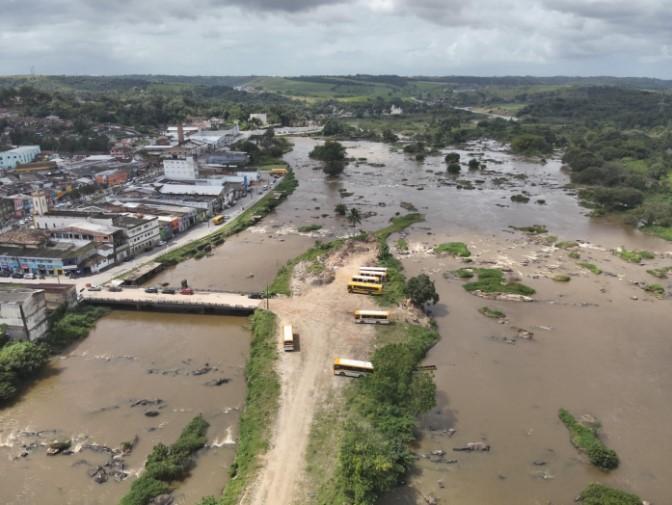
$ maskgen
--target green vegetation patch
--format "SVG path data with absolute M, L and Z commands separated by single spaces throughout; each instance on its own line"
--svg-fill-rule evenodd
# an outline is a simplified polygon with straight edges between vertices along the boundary
M 204 447 L 207 441 L 206 435 L 209 424 L 199 415 L 194 418 L 183 430 L 177 441 L 169 447 L 159 442 L 153 449 L 146 462 L 144 471 L 139 478 L 132 483 L 130 490 L 120 501 L 120 505 L 147 505 L 155 497 L 172 491 L 175 482 L 184 480 L 188 475 L 194 463 L 193 457 L 197 451 Z
M 665 297 L 666 293 L 666 288 L 659 284 L 647 284 L 643 289 L 647 292 L 652 294 L 660 298 L 661 298 Z
M 643 250 L 628 250 L 624 248 L 620 248 L 615 251 L 615 254 L 622 259 L 628 262 L 633 263 L 641 263 L 645 259 L 652 260 L 650 259 L 655 259 L 655 254 L 649 251 Z
M 591 483 L 582 491 L 577 500 L 584 505 L 641 505 L 644 501 L 638 496 L 621 490 L 615 489 L 599 483 Z
M 579 252 L 577 251 L 571 251 L 568 253 L 568 257 L 569 257 L 572 259 L 580 259 L 581 256 Z
M 553 281 L 557 282 L 561 282 L 565 283 L 570 281 L 571 279 L 572 278 L 568 275 L 564 274 L 557 274 L 552 277 Z
M 268 449 L 273 421 L 277 411 L 280 388 L 280 382 L 274 367 L 277 357 L 276 334 L 276 316 L 270 312 L 258 308 L 251 317 L 252 329 L 251 353 L 245 368 L 246 388 L 247 388 L 245 406 L 240 419 L 240 432 L 236 455 L 230 470 L 231 479 L 227 484 L 221 497 L 217 498 L 205 498 L 200 505 L 237 505 L 244 490 L 254 476 L 260 464 L 259 459 Z
M 538 235 L 546 233 L 548 231 L 546 225 L 535 224 L 533 225 L 520 227 L 512 226 L 509 227 L 515 230 L 521 231 L 531 235 Z
M 485 306 L 478 309 L 479 313 L 489 318 L 498 319 L 503 319 L 506 317 L 505 313 L 498 309 Z
M 322 225 L 316 224 L 308 224 L 310 225 L 305 225 L 298 227 L 298 232 L 301 233 L 309 233 L 311 232 L 320 230 L 322 227 Z
M 588 270 L 594 274 L 597 275 L 601 274 L 602 272 L 601 268 L 594 264 L 589 262 L 578 262 L 577 265 L 583 268 Z
M 407 253 L 409 250 L 409 246 L 407 240 L 403 238 L 401 238 L 396 241 L 396 246 L 397 250 L 401 253 Z
M 471 268 L 461 268 L 459 269 L 454 271 L 453 274 L 459 278 L 462 279 L 469 279 L 474 277 L 475 275 L 475 270 Z
M 570 441 L 576 448 L 586 453 L 589 458 L 591 463 L 599 468 L 606 470 L 616 469 L 619 465 L 619 459 L 615 451 L 609 448 L 600 440 L 598 435 L 599 425 L 588 426 L 579 422 L 571 413 L 564 409 L 560 409 L 559 414 L 559 418 L 567 428 L 570 434 Z
M 348 393 L 346 418 L 339 454 L 339 463 L 336 483 L 338 490 L 335 496 L 344 496 L 348 499 L 332 503 L 352 503 L 360 505 L 373 505 L 382 494 L 396 486 L 408 471 L 414 459 L 409 447 L 416 437 L 416 417 L 435 405 L 435 387 L 432 375 L 415 371 L 427 352 L 440 337 L 434 330 L 414 325 L 398 325 L 405 331 L 406 337 L 402 342 L 383 345 L 372 356 L 375 372 L 353 384 Z
M 478 277 L 477 281 L 467 283 L 463 285 L 464 289 L 470 292 L 479 291 L 485 293 L 490 293 L 515 294 L 527 296 L 533 295 L 536 291 L 532 288 L 521 283 L 515 282 L 507 282 L 504 276 L 504 272 L 498 269 L 487 269 L 482 268 L 474 270 Z
M 650 269 L 646 272 L 653 276 L 660 279 L 664 279 L 668 278 L 668 273 L 672 271 L 672 267 L 661 267 L 663 268 L 654 269 Z
M 290 284 L 294 269 L 301 262 L 306 261 L 311 263 L 308 268 L 312 273 L 320 273 L 323 269 L 322 261 L 328 254 L 341 247 L 345 242 L 342 238 L 328 242 L 324 243 L 320 241 L 316 241 L 314 246 L 302 254 L 288 261 L 284 266 L 280 268 L 270 286 L 269 291 L 274 294 L 278 294 L 291 295 Z
M 8 342 L 5 336 L 5 328 L 3 324 L 0 328 L 0 403 L 13 398 L 17 396 L 22 385 L 34 378 L 47 363 L 49 358 L 49 350 L 43 345 L 28 341 Z
M 423 214 L 413 212 L 405 215 L 391 218 L 388 226 L 375 232 L 376 237 L 385 241 L 394 233 L 400 232 L 412 225 L 416 223 L 424 221 L 425 218 Z
M 50 328 L 45 341 L 49 348 L 54 352 L 61 350 L 71 344 L 86 337 L 95 326 L 98 320 L 109 312 L 107 308 L 85 305 L 81 305 L 75 308 L 67 308 L 63 305 L 50 316 Z
M 578 242 L 574 241 L 560 241 L 555 243 L 555 247 L 559 248 L 560 249 L 570 249 L 574 248 L 579 247 L 579 246 Z
M 471 253 L 466 244 L 462 242 L 451 242 L 447 243 L 443 243 L 438 245 L 434 248 L 434 252 L 438 254 L 444 253 L 459 257 L 470 257 Z
M 197 256 L 202 257 L 211 249 L 222 243 L 224 239 L 240 232 L 255 224 L 266 215 L 270 213 L 296 189 L 298 183 L 292 170 L 277 184 L 274 189 L 265 195 L 253 205 L 234 219 L 220 227 L 214 232 L 202 238 L 198 239 L 158 257 L 156 261 L 169 265 L 173 265 Z
M 647 233 L 651 234 L 668 241 L 672 241 L 672 227 L 660 226 L 648 226 L 642 229 Z M 672 172 L 669 173 L 672 175 Z

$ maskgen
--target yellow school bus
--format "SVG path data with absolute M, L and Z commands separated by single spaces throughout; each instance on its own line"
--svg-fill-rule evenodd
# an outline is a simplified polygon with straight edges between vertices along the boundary
M 286 352 L 290 352 L 295 350 L 295 336 L 291 325 L 285 325 L 283 329 L 283 350 Z
M 336 358 L 333 367 L 334 375 L 353 377 L 361 377 L 374 371 L 372 363 L 367 361 L 353 360 L 354 359 Z
M 218 215 L 212 218 L 212 223 L 215 225 L 219 225 L 225 222 L 225 217 L 222 215 Z
M 381 267 L 360 267 L 359 271 L 359 275 L 368 276 L 372 276 L 378 278 L 380 282 L 386 281 L 388 276 L 387 268 Z
M 354 313 L 354 319 L 355 323 L 360 324 L 390 324 L 390 313 L 387 311 L 365 310 L 356 310 Z
M 364 282 L 354 282 L 352 281 L 348 283 L 347 288 L 349 293 L 355 293 L 371 295 L 379 295 L 383 294 L 383 284 Z
M 283 176 L 288 174 L 288 169 L 283 167 L 275 167 L 277 168 L 272 168 L 269 173 L 273 176 Z

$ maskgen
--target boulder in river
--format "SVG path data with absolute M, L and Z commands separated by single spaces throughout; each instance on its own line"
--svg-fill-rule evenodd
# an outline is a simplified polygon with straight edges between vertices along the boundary
M 70 440 L 54 440 L 48 444 L 46 453 L 50 456 L 56 455 L 64 452 L 70 449 L 71 445 L 72 445 Z

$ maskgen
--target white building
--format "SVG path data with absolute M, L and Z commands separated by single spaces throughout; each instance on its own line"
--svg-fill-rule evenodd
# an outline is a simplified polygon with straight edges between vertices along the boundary
M 49 210 L 46 195 L 43 191 L 38 191 L 32 193 L 32 206 L 33 214 L 38 215 L 43 215 Z
M 189 138 L 190 140 L 204 144 L 208 146 L 210 150 L 214 150 L 223 148 L 232 144 L 240 138 L 240 131 L 238 126 L 236 123 L 232 128 L 224 130 L 203 130 L 193 134 Z
M 185 159 L 167 159 L 163 161 L 164 174 L 166 178 L 181 180 L 192 180 L 198 178 L 199 172 L 198 165 L 192 156 Z
M 24 288 L 1 288 L 0 293 L 0 324 L 7 325 L 7 333 L 10 338 L 17 340 L 36 340 L 44 336 L 48 329 L 47 305 L 44 291 Z
M 116 226 L 121 227 L 124 231 L 127 240 L 130 255 L 132 256 L 150 249 L 157 245 L 160 241 L 160 224 L 157 217 L 138 217 L 138 215 L 132 214 L 128 215 L 117 216 L 114 221 Z
M 0 153 L 0 169 L 14 169 L 17 165 L 30 163 L 39 155 L 41 151 L 39 146 L 34 145 L 32 146 L 22 146 L 6 151 Z

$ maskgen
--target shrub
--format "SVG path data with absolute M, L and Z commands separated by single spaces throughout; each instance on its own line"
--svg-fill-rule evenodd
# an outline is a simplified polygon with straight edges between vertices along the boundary
M 453 272 L 458 278 L 465 279 L 473 278 L 475 274 L 474 269 L 468 268 L 461 268 Z
M 307 233 L 319 230 L 322 228 L 322 225 L 316 224 L 308 224 L 310 225 L 305 225 L 301 226 L 298 228 L 298 232 L 303 233 Z
M 453 256 L 466 257 L 470 257 L 471 253 L 465 243 L 459 242 L 452 242 L 448 243 L 443 243 L 438 245 L 434 248 L 434 252 L 438 254 L 443 253 L 449 254 Z
M 530 200 L 530 198 L 522 194 L 515 194 L 510 197 L 510 201 L 517 203 L 528 203 Z
M 615 254 L 625 261 L 632 263 L 641 263 L 645 259 L 655 259 L 655 254 L 651 252 L 644 250 L 628 250 L 624 248 L 620 248 L 615 251 Z
M 606 447 L 602 441 L 598 438 L 598 427 L 586 426 L 577 421 L 571 413 L 564 409 L 560 409 L 559 414 L 559 418 L 567 428 L 570 434 L 570 440 L 573 445 L 587 454 L 592 464 L 604 470 L 609 470 L 617 468 L 619 464 L 619 460 L 617 454 L 612 450 Z
M 439 296 L 435 288 L 434 282 L 425 274 L 421 274 L 408 280 L 406 287 L 406 292 L 416 306 L 421 307 L 428 303 L 436 304 L 439 300 Z
M 592 483 L 582 491 L 577 501 L 585 505 L 641 505 L 643 502 L 641 498 L 633 494 L 629 493 L 606 486 L 602 484 Z
M 347 207 L 344 203 L 340 203 L 335 206 L 335 210 L 334 211 L 337 215 L 341 216 L 345 216 L 347 212 Z
M 444 158 L 446 163 L 458 163 L 459 165 L 460 159 L 461 157 L 459 153 L 455 152 L 450 152 Z
M 508 294 L 516 294 L 526 296 L 531 296 L 536 292 L 533 288 L 517 282 L 509 282 L 505 280 L 503 271 L 496 269 L 475 269 L 479 280 L 464 284 L 463 288 L 469 292 L 478 291 L 485 293 L 497 294 L 501 293 Z
M 533 225 L 520 227 L 512 226 L 510 227 L 513 229 L 524 232 L 531 235 L 535 235 L 547 233 L 548 229 L 545 225 L 535 224 Z
M 578 262 L 577 265 L 588 270 L 594 274 L 599 276 L 602 272 L 602 271 L 598 266 L 592 263 L 588 262 Z
M 479 309 L 479 313 L 489 318 L 498 319 L 502 319 L 506 317 L 505 313 L 497 309 L 484 306 Z
M 459 174 L 461 170 L 461 167 L 459 163 L 455 162 L 450 162 L 447 168 L 447 172 L 450 174 Z

